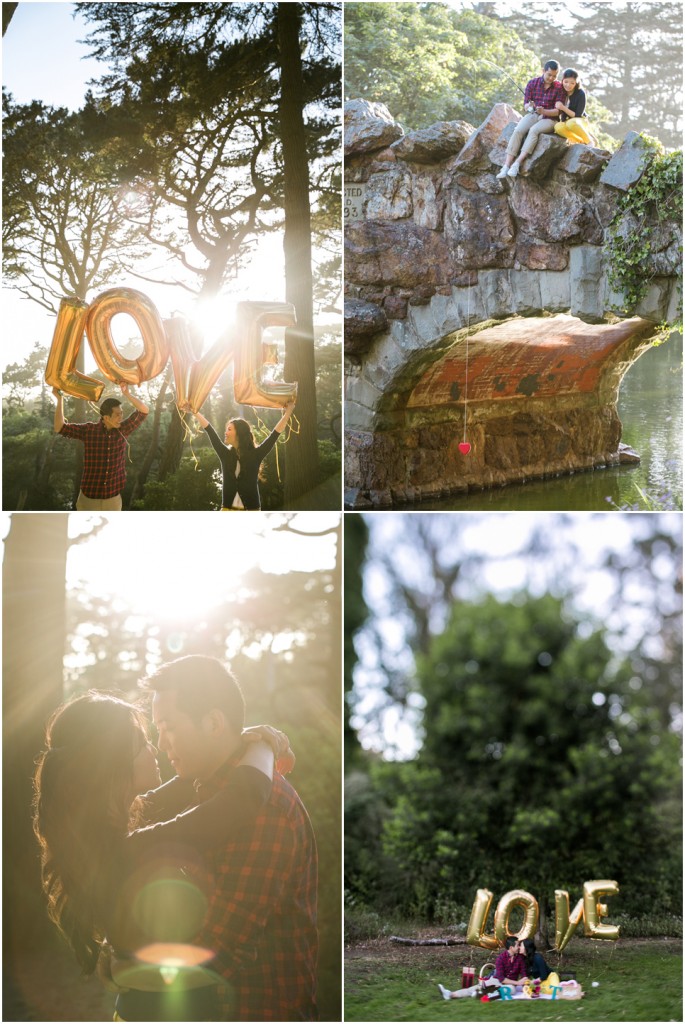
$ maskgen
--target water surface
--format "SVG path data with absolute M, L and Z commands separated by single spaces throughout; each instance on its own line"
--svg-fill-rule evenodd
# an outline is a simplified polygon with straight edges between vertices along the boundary
M 425 510 L 456 511 L 557 511 L 572 510 L 595 511 L 610 510 L 618 506 L 642 510 L 651 508 L 654 499 L 665 509 L 682 508 L 683 399 L 682 335 L 673 335 L 669 341 L 644 353 L 629 370 L 621 385 L 618 410 L 623 426 L 622 442 L 632 447 L 641 457 L 640 465 L 615 467 L 470 493 L 418 503 L 401 507 Z M 647 501 L 641 497 L 640 490 L 647 496 Z

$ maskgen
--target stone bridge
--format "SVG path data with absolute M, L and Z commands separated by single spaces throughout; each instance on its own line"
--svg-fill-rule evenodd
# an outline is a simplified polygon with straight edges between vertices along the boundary
M 634 453 L 622 453 L 620 421 L 616 409 L 620 381 L 631 364 L 650 346 L 657 323 L 675 320 L 679 310 L 680 224 L 662 225 L 654 232 L 645 274 L 651 279 L 647 294 L 629 319 L 621 312 L 624 298 L 609 286 L 603 244 L 620 195 L 639 180 L 652 157 L 641 136 L 631 132 L 615 155 L 584 145 L 569 146 L 556 136 L 542 136 L 525 178 L 497 180 L 509 136 L 520 115 L 499 103 L 477 130 L 462 122 L 445 122 L 406 135 L 382 105 L 355 101 L 345 108 L 345 354 L 345 482 L 348 508 L 379 507 L 638 459 Z

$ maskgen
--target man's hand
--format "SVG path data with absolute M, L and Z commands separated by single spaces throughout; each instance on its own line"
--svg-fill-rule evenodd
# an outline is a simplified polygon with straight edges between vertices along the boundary
M 147 415 L 148 411 L 148 407 L 136 396 L 130 392 L 130 386 L 126 381 L 121 381 L 119 385 L 122 393 L 131 403 L 136 410 Z
M 542 115 L 544 112 L 545 108 L 541 106 L 536 106 L 535 111 L 538 115 Z

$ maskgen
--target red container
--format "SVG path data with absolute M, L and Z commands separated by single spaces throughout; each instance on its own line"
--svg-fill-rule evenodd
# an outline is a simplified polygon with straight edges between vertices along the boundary
M 466 966 L 462 968 L 462 989 L 470 987 L 475 983 L 475 968 L 470 966 Z

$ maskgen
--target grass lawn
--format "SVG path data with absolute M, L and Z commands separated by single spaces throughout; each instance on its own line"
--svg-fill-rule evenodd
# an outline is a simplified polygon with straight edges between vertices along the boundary
M 394 944 L 385 939 L 363 942 L 347 948 L 345 967 L 345 1021 L 580 1021 L 644 1021 L 661 1022 L 682 1021 L 682 939 L 624 939 L 614 942 L 574 938 L 565 950 L 560 967 L 561 971 L 574 971 L 586 994 L 581 1001 L 530 1001 L 482 1003 L 477 999 L 442 1000 L 436 983 L 455 988 L 461 985 L 461 966 L 469 962 L 479 966 L 491 960 L 486 951 L 467 947 L 410 947 Z M 554 970 L 559 957 L 550 956 L 547 961 Z

